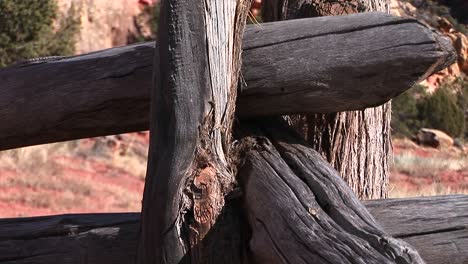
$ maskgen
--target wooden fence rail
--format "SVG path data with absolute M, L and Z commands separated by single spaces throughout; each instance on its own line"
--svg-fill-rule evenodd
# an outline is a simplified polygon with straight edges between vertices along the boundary
M 246 118 L 258 116 L 313 112 L 332 112 L 361 109 L 383 103 L 412 86 L 417 81 L 451 64 L 455 59 L 455 54 L 449 40 L 441 37 L 414 19 L 399 18 L 380 13 L 365 13 L 347 16 L 302 19 L 248 26 L 244 36 L 242 82 L 238 103 L 238 115 Z M 81 138 L 146 130 L 149 126 L 149 90 L 152 74 L 154 43 L 143 43 L 60 59 L 39 60 L 6 68 L 0 70 L 0 150 Z
M 77 264 L 81 263 L 94 264 L 129 264 L 134 263 L 138 238 L 139 226 L 139 213 L 111 213 L 105 214 L 64 215 L 28 218 L 8 219 L 0 220 L 0 264 Z M 364 203 L 373 215 L 383 226 L 389 234 L 397 238 L 402 238 L 415 247 L 428 264 L 468 264 L 468 195 L 449 195 L 442 196 L 365 201 Z

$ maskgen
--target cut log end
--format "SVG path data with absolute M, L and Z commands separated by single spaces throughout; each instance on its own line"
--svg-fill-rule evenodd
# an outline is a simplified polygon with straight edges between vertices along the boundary
M 430 72 L 430 74 L 432 74 L 442 70 L 448 67 L 454 63 L 456 63 L 457 57 L 457 53 L 454 48 L 452 41 L 449 38 L 442 35 L 436 32 L 433 32 L 435 40 L 439 47 L 442 55 L 441 55 L 434 68 L 434 71 Z

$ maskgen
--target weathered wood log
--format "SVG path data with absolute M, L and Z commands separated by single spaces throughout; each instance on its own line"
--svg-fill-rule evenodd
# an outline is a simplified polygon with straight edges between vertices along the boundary
M 188 263 L 195 264 L 242 263 L 244 256 L 241 251 L 247 246 L 232 231 L 240 232 L 242 226 L 236 224 L 240 214 L 232 214 L 232 221 L 222 221 L 230 214 L 225 198 L 235 187 L 235 167 L 232 161 L 232 127 L 234 118 L 238 81 L 241 69 L 241 44 L 247 16 L 252 0 L 168 0 L 161 3 L 161 18 L 158 25 L 159 46 L 155 56 L 160 62 L 154 66 L 154 79 L 151 100 L 151 121 L 148 166 L 143 197 L 141 227 L 137 259 L 138 264 L 169 264 Z
M 140 215 L 137 213 L 111 213 L 107 214 L 91 214 L 48 216 L 28 218 L 0 219 L 0 264 L 79 264 L 83 263 L 92 264 L 132 264 L 136 256 L 136 252 Z M 428 264 L 464 264 L 468 262 L 468 195 L 449 195 L 443 196 L 364 201 L 365 205 L 376 219 L 390 235 L 402 238 L 415 247 Z
M 243 117 L 312 112 L 330 112 L 360 109 L 383 103 L 410 87 L 416 81 L 454 62 L 455 56 L 449 41 L 437 35 L 415 20 L 394 17 L 380 13 L 367 13 L 356 15 L 295 20 L 249 26 L 244 35 L 242 83 L 238 103 L 238 114 Z M 145 130 L 149 127 L 149 104 L 154 47 L 154 43 L 144 43 L 67 58 L 38 62 L 0 69 L 0 150 L 45 143 L 112 134 Z
M 367 207 L 380 224 L 395 237 L 402 238 L 409 243 L 415 246 L 422 257 L 429 263 L 463 264 L 468 263 L 468 200 L 466 195 L 453 195 L 451 196 L 442 196 L 426 197 L 407 199 L 396 199 L 368 201 L 365 203 Z
M 245 195 L 244 200 L 251 231 L 250 248 L 255 263 L 328 263 L 332 264 L 347 263 L 376 264 L 383 263 L 416 264 L 424 262 L 414 248 L 402 240 L 391 237 L 376 221 L 336 171 L 314 150 L 306 145 L 303 140 L 290 127 L 271 119 L 256 121 L 254 126 L 245 125 L 249 131 L 241 140 L 242 144 L 254 145 L 245 154 L 245 162 L 238 173 Z
M 70 215 L 46 217 L 11 219 L 0 220 L 0 264 L 38 264 L 42 263 L 73 264 L 131 264 L 135 263 L 138 242 L 139 222 L 139 214 L 93 214 L 88 215 Z

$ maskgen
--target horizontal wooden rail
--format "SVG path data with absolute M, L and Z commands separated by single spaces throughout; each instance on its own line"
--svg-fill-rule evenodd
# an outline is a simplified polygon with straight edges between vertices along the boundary
M 362 109 L 381 104 L 409 88 L 417 81 L 451 64 L 455 59 L 455 54 L 449 40 L 441 37 L 414 19 L 399 18 L 381 13 L 364 13 L 355 15 L 301 19 L 248 26 L 244 36 L 242 82 L 238 103 L 238 115 L 244 118 L 292 113 L 331 112 Z M 145 130 L 149 128 L 149 91 L 153 61 L 154 43 L 141 43 L 72 57 L 30 61 L 0 70 L 0 150 L 67 140 Z
M 468 263 L 468 195 L 449 195 L 447 196 L 435 196 L 418 198 L 377 200 L 364 202 L 366 206 L 379 223 L 393 236 L 397 238 L 402 238 L 416 248 L 427 264 L 464 264 Z
M 30 218 L 4 219 L 0 221 L 0 264 L 24 264 L 28 263 L 43 264 L 76 264 L 80 263 L 95 264 L 124 264 L 134 263 L 138 238 L 139 222 L 139 213 L 112 213 L 108 214 L 92 214 L 49 216 Z M 366 201 L 365 204 L 378 222 L 380 222 L 389 234 L 395 237 L 404 239 L 415 247 L 428 264 L 463 264 L 468 263 L 468 195 L 450 195 L 429 197 Z

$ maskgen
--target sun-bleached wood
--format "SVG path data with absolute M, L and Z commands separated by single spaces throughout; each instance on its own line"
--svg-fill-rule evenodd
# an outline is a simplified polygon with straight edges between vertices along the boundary
M 366 13 L 357 15 L 303 19 L 248 26 L 244 35 L 242 77 L 237 105 L 239 116 L 249 118 L 258 116 L 294 113 L 330 112 L 359 109 L 381 104 L 405 90 L 418 80 L 449 65 L 456 58 L 449 42 L 415 20 L 395 17 L 381 13 Z M 154 43 L 142 43 L 73 57 L 21 65 L 0 69 L 0 150 L 74 139 L 145 130 L 149 128 L 149 105 L 154 47 Z
M 350 111 L 327 114 L 304 114 L 289 116 L 291 125 L 297 128 L 314 148 L 325 157 L 332 165 L 345 179 L 348 184 L 361 199 L 379 199 L 387 197 L 389 172 L 388 164 L 391 150 L 390 143 L 390 129 L 391 107 L 390 102 L 380 106 L 358 111 Z M 357 1 L 341 0 L 263 0 L 262 5 L 262 18 L 266 21 L 288 20 L 307 17 L 340 16 L 348 14 L 377 11 L 389 13 L 390 0 L 361 0 Z M 349 47 L 353 51 L 360 51 L 361 46 Z M 361 85 L 359 82 L 354 85 Z

